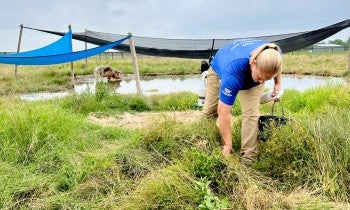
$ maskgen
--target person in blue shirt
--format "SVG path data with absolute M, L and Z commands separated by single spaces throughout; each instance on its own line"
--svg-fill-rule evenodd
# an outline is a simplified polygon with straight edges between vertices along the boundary
M 209 65 L 211 65 L 207 77 L 207 84 L 205 101 L 202 114 L 207 117 L 217 117 L 217 123 L 219 131 L 224 143 L 222 151 L 223 155 L 229 155 L 232 151 L 231 116 L 231 108 L 235 101 L 237 95 L 240 94 L 240 99 L 242 114 L 241 149 L 241 162 L 247 165 L 251 165 L 257 160 L 258 128 L 260 98 L 264 90 L 264 82 L 274 78 L 274 88 L 272 96 L 276 96 L 281 89 L 281 71 L 282 57 L 280 49 L 276 44 L 252 39 L 243 39 L 234 41 L 219 49 Z

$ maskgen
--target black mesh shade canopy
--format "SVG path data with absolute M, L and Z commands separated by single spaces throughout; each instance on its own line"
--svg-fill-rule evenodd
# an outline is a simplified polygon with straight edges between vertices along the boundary
M 175 39 L 157 38 L 134 36 L 132 38 L 134 42 L 137 54 L 166 57 L 193 58 L 199 58 L 204 59 L 208 58 L 211 53 L 213 39 Z M 246 38 L 257 39 L 278 44 L 281 48 L 283 53 L 285 53 L 301 49 L 319 42 L 329 37 L 350 26 L 350 19 L 339 22 L 338 23 L 312 31 L 267 36 L 253 37 L 248 37 Z M 84 32 L 73 33 L 73 39 L 74 39 L 97 45 L 104 45 L 122 38 L 126 35 L 91 31 L 88 30 Z M 214 53 L 219 49 L 228 43 L 234 40 L 241 39 L 239 38 L 234 38 L 230 39 L 215 39 L 214 45 L 213 49 Z M 130 52 L 129 44 L 125 42 L 112 49 Z M 37 29 L 25 27 L 31 29 L 62 36 L 66 33 L 53 31 Z

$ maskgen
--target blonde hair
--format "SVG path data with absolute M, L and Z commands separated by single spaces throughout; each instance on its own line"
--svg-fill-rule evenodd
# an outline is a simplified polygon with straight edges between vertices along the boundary
M 251 58 L 250 56 L 249 64 L 252 64 L 256 59 L 256 67 L 261 70 L 276 73 L 281 72 L 282 58 L 279 47 L 275 44 L 273 43 L 269 43 L 263 45 L 256 49 L 251 53 Z

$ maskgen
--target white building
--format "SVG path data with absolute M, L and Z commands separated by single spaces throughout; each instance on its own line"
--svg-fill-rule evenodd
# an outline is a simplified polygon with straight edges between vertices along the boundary
M 340 52 L 344 51 L 344 46 L 339 45 L 335 44 L 315 44 L 314 46 L 313 44 L 312 51 L 316 53 L 331 52 L 331 53 L 336 52 Z

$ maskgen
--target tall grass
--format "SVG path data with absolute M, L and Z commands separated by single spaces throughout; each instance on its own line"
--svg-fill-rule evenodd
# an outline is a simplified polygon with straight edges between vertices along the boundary
M 268 144 L 262 144 L 262 149 L 261 163 L 258 167 L 269 173 L 270 176 L 276 177 L 291 185 L 306 185 L 319 193 L 327 196 L 335 200 L 342 200 L 348 202 L 350 193 L 349 189 L 349 153 L 350 149 L 349 138 L 349 133 L 346 125 L 349 125 L 349 114 L 347 110 L 349 105 L 350 93 L 346 88 L 336 88 L 328 86 L 307 91 L 304 93 L 293 93 L 285 97 L 284 103 L 286 104 L 293 115 L 293 123 L 289 126 L 275 132 L 271 140 Z
M 75 115 L 51 103 L 25 103 L 17 101 L 2 101 L 1 107 L 6 107 L 0 113 L 0 146 L 0 164 L 2 169 L 0 175 L 2 181 L 0 185 L 1 195 L 0 204 L 1 208 L 31 208 L 38 209 L 40 205 L 44 205 L 43 209 L 55 206 L 55 202 L 51 201 L 61 194 L 74 189 L 88 178 L 90 174 L 104 166 L 96 163 L 101 162 L 96 157 L 91 158 L 86 153 L 92 149 L 95 150 L 100 148 L 102 143 L 108 140 L 104 132 L 100 132 L 99 127 L 88 123 L 79 115 Z M 121 139 L 126 138 L 119 132 L 117 139 Z M 43 204 L 43 197 L 46 204 Z
M 310 90 L 305 92 L 286 91 L 283 98 L 286 115 L 293 119 L 289 125 L 273 129 L 271 138 L 265 143 L 259 142 L 259 161 L 250 169 L 239 163 L 240 127 L 240 118 L 233 122 L 232 132 L 235 151 L 231 157 L 225 159 L 220 152 L 221 140 L 214 120 L 201 120 L 193 122 L 180 122 L 175 118 L 164 115 L 152 122 L 143 131 L 109 126 L 103 127 L 89 123 L 86 116 L 92 112 L 115 116 L 125 111 L 132 112 L 186 110 L 194 108 L 197 101 L 195 93 L 182 93 L 153 97 L 145 97 L 113 95 L 102 87 L 99 93 L 94 95 L 85 94 L 72 96 L 62 99 L 38 102 L 27 102 L 6 98 L 0 99 L 0 208 L 5 209 L 226 209 L 349 209 L 349 192 L 350 176 L 349 153 L 350 149 L 348 128 L 350 123 L 348 109 L 350 102 L 349 86 L 340 87 L 327 86 Z M 261 113 L 269 112 L 272 104 L 266 104 L 261 107 Z
M 21 103 L 12 106 L 5 111 L 1 112 L 0 122 L 1 126 L 1 140 L 2 147 L 1 154 L 2 160 L 25 165 L 39 161 L 52 162 L 57 165 L 60 160 L 55 159 L 57 150 L 53 150 L 53 146 L 62 151 L 67 144 L 71 145 L 74 144 L 74 149 L 81 150 L 92 143 L 87 136 L 86 141 L 75 142 L 74 139 L 81 138 L 76 135 L 72 127 L 89 130 L 89 127 L 81 127 L 82 119 L 69 114 L 54 106 L 45 104 L 46 105 L 32 104 L 35 106 L 25 106 Z

